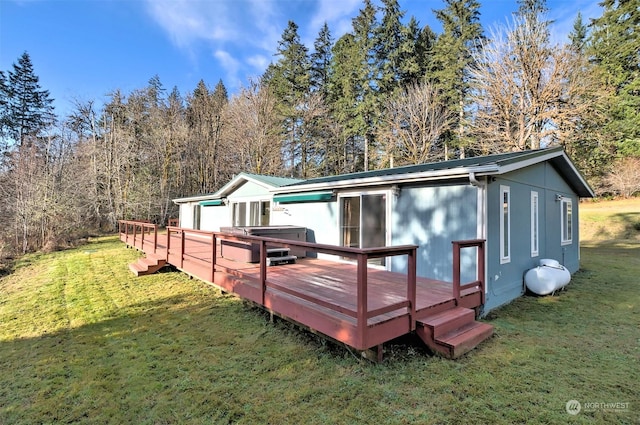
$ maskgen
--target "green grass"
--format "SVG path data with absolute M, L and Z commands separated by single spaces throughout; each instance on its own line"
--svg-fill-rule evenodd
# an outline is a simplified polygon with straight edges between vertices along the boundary
M 68 423 L 105 424 L 171 424 L 234 423 L 249 424 L 404 423 L 429 424 L 452 423 L 506 424 L 519 423 L 640 423 L 638 387 L 640 380 L 640 244 L 631 241 L 593 242 L 582 250 L 583 270 L 577 273 L 567 290 L 554 297 L 524 297 L 492 313 L 489 321 L 496 326 L 495 336 L 457 362 L 432 356 L 412 337 L 388 345 L 383 365 L 363 361 L 354 354 L 283 321 L 270 322 L 267 314 L 180 273 L 170 272 L 135 279 L 126 266 L 140 256 L 112 237 L 94 240 L 79 249 L 25 258 L 12 275 L 0 279 L 0 424 Z M 567 401 L 574 399 L 584 403 L 630 403 L 628 408 L 617 412 L 598 408 L 571 416 L 564 411 Z

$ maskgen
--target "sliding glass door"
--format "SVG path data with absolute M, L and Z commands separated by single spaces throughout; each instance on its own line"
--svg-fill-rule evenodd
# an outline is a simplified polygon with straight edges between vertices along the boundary
M 386 245 L 387 194 L 360 194 L 358 195 L 341 197 L 340 207 L 341 209 L 340 226 L 341 232 L 341 242 L 342 246 L 362 248 L 378 247 Z M 385 265 L 384 258 L 369 261 L 372 264 Z

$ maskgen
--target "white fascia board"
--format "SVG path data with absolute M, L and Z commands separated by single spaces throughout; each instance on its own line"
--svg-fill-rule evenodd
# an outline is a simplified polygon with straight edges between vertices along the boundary
M 293 186 L 286 186 L 272 189 L 271 192 L 276 193 L 294 193 L 321 190 L 326 190 L 350 188 L 378 186 L 388 184 L 399 184 L 442 180 L 459 178 L 468 179 L 471 172 L 479 175 L 495 173 L 498 169 L 494 164 L 488 166 L 466 167 L 450 169 L 393 175 L 370 177 L 334 181 L 311 184 L 305 184 Z
M 179 204 L 191 202 L 197 202 L 207 200 L 211 200 L 220 199 L 220 197 L 216 195 L 218 194 L 217 193 L 205 195 L 200 195 L 189 197 L 178 198 L 171 200 L 175 204 Z
M 534 157 L 528 160 L 520 161 L 504 166 L 499 167 L 499 169 L 495 174 L 501 175 L 533 165 L 547 161 L 558 157 L 562 157 L 566 165 L 570 168 L 572 173 L 578 178 L 580 182 L 592 197 L 596 196 L 587 182 L 583 178 L 580 172 L 577 170 L 572 162 L 563 150 L 556 150 L 547 154 Z
M 527 167 L 533 165 L 544 162 L 564 154 L 560 151 L 556 151 L 543 155 L 536 156 L 527 160 L 519 161 L 509 164 L 505 166 L 500 166 L 497 174 L 504 174 Z

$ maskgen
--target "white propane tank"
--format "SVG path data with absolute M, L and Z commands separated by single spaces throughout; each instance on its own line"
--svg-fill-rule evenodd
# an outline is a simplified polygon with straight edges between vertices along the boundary
M 552 293 L 557 290 L 562 288 L 570 282 L 571 275 L 567 268 L 566 268 L 557 261 L 552 259 L 540 259 L 538 267 L 528 270 L 525 276 L 525 284 L 530 291 L 538 295 L 547 295 Z

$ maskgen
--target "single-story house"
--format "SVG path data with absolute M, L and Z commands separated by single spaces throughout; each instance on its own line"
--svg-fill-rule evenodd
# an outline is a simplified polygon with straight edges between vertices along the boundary
M 237 175 L 215 193 L 186 197 L 172 200 L 179 206 L 179 226 L 191 229 L 213 231 L 220 231 L 220 227 L 239 226 L 266 226 L 271 224 L 270 214 L 272 206 L 272 190 L 285 185 L 301 182 L 303 180 L 253 174 L 244 172 Z
M 578 270 L 580 257 L 578 216 L 579 198 L 594 196 L 594 192 L 561 147 L 500 154 L 303 180 L 287 179 L 241 173 L 214 194 L 174 200 L 180 207 L 180 226 L 214 231 L 227 226 L 274 226 L 293 225 L 307 228 L 307 241 L 339 246 L 368 247 L 413 244 L 418 246 L 417 276 L 452 281 L 452 240 L 485 239 L 485 270 L 486 294 L 483 314 L 524 294 L 523 274 L 542 258 L 556 259 L 572 273 Z M 399 272 L 406 270 L 406 260 L 398 256 L 371 266 Z M 475 252 L 468 252 L 462 259 L 468 271 L 475 273 Z

